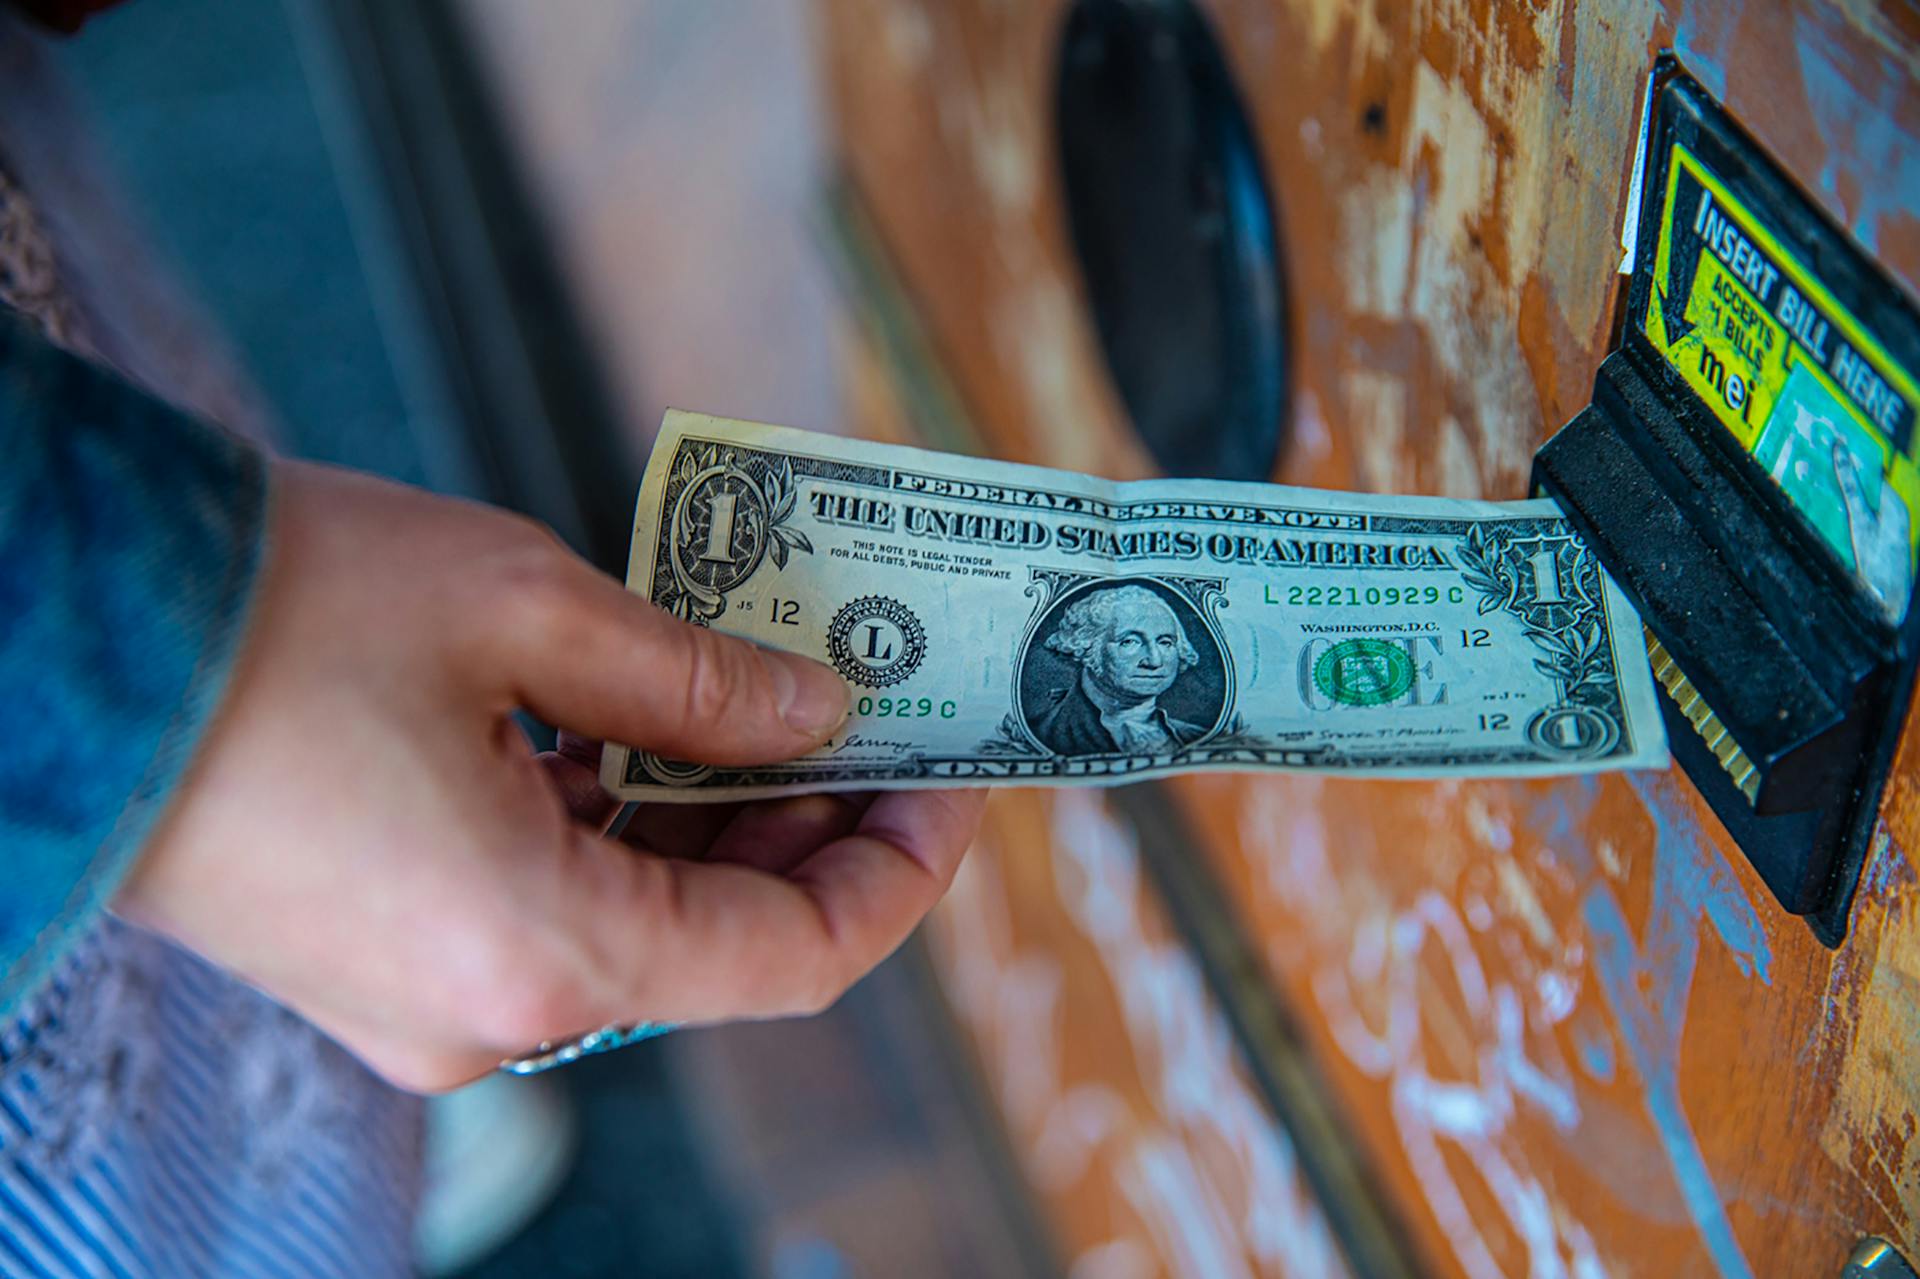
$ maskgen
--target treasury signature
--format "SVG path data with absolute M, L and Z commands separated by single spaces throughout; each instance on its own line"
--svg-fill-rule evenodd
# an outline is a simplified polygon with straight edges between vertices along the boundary
M 861 748 L 904 752 L 918 750 L 921 744 L 911 740 L 889 739 L 851 732 L 842 740 L 828 742 L 826 749 L 827 755 L 837 755 L 849 750 Z

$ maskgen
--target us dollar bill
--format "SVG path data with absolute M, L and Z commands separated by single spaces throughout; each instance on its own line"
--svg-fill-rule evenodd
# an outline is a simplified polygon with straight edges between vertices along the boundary
M 716 768 L 609 745 L 602 783 L 626 799 L 724 801 L 802 791 L 1000 784 L 1106 784 L 1187 771 L 1265 770 L 1424 777 L 1526 776 L 1665 766 L 1666 742 L 1638 617 L 1550 501 L 1484 502 L 1174 479 L 1130 483 L 669 411 L 640 491 L 627 585 L 680 619 L 831 663 L 851 686 L 853 716 L 820 751 L 769 767 Z

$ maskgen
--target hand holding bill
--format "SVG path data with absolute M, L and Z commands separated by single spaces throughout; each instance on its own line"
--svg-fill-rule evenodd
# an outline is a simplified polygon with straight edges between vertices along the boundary
M 272 556 L 228 699 L 180 794 L 114 903 L 116 910 L 185 944 L 304 1014 L 394 1082 L 423 1091 L 453 1086 L 538 1043 L 618 1020 L 696 1022 L 812 1011 L 825 1005 L 899 944 L 948 883 L 978 819 L 979 796 L 890 796 L 881 801 L 813 800 L 696 813 L 646 814 L 621 842 L 603 837 L 611 806 L 575 758 L 534 756 L 511 717 L 520 708 L 579 733 L 639 742 L 679 756 L 738 765 L 781 760 L 817 747 L 845 717 L 846 688 L 829 669 L 675 621 L 577 560 L 543 530 L 517 517 L 316 466 L 278 465 Z

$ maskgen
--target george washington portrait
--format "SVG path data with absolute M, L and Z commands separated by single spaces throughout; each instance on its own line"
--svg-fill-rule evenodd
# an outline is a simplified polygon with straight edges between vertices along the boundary
M 1090 587 L 1063 597 L 1036 629 L 1021 679 L 1022 709 L 1030 732 L 1046 748 L 1060 755 L 1157 754 L 1191 745 L 1212 731 L 1225 698 L 1218 644 L 1183 597 L 1156 583 L 1140 579 Z

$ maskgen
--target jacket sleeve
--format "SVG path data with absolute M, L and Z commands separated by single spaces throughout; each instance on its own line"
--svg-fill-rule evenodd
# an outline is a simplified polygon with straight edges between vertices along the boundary
M 0 1013 L 10 1012 L 105 907 L 164 810 L 219 702 L 238 647 L 264 551 L 267 493 L 265 460 L 251 448 L 145 394 L 113 373 L 53 346 L 23 317 L 0 306 Z

